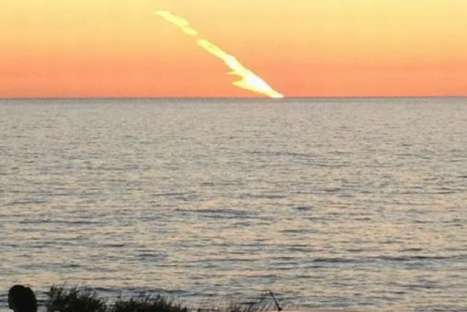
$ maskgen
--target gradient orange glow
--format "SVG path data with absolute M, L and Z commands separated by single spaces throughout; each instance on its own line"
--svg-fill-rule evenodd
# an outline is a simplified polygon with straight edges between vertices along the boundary
M 52 0 L 3 0 L 0 15 L 1 50 L 0 69 L 0 97 L 163 97 L 167 96 L 208 97 L 248 97 L 256 94 L 234 87 L 224 64 L 193 43 L 193 39 L 154 14 L 157 10 L 166 10 L 187 18 L 204 37 L 218 44 L 286 96 L 418 96 L 467 95 L 467 0 L 428 0 L 418 1 L 396 0 L 293 0 L 240 0 L 230 1 L 208 0 L 86 0 L 74 1 Z

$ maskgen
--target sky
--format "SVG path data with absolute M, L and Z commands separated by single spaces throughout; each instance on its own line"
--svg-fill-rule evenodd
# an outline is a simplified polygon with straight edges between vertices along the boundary
M 289 97 L 399 96 L 467 96 L 467 0 L 249 0 L 31 0 L 3 0 L 0 15 L 0 98 L 31 97 L 244 97 L 278 95 Z M 197 40 L 205 40 L 231 57 L 246 70 L 272 88 L 267 95 L 241 86 L 241 76 L 229 74 L 232 68 Z M 196 36 L 189 35 L 156 12 L 166 12 L 182 18 L 196 31 Z

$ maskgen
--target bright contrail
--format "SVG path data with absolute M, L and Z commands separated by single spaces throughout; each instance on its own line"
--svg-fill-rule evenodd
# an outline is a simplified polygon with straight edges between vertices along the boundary
M 244 66 L 233 56 L 229 54 L 216 45 L 205 39 L 197 39 L 197 44 L 206 51 L 224 62 L 227 67 L 231 70 L 230 74 L 239 76 L 241 79 L 232 83 L 237 87 L 262 94 L 274 98 L 283 98 L 283 95 L 273 89 L 264 80 L 249 69 Z M 198 31 L 191 27 L 190 23 L 185 19 L 175 15 L 168 11 L 157 11 L 156 14 L 177 27 L 187 35 L 194 37 L 198 36 Z
M 175 15 L 168 11 L 157 11 L 156 14 L 163 18 L 167 21 L 173 24 L 178 27 L 186 34 L 192 36 L 197 36 L 198 32 L 192 28 L 190 26 L 189 22 L 183 18 Z

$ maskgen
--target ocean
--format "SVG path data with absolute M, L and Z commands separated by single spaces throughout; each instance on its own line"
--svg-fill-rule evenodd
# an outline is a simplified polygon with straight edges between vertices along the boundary
M 294 309 L 333 308 L 366 311 L 467 311 L 467 98 L 356 98 L 346 99 L 227 100 L 138 99 L 74 100 L 0 100 L 0 311 L 7 311 L 6 296 L 9 287 L 17 283 L 31 285 L 41 298 L 52 284 L 93 287 L 109 299 L 146 292 L 163 294 L 197 307 L 234 302 L 243 303 L 258 300 L 269 290 L 273 291 L 282 305 Z

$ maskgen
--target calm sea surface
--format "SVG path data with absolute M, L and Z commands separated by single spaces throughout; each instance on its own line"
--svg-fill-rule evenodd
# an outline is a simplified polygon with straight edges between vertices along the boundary
M 96 287 L 108 298 L 148 291 L 165 293 L 196 306 L 227 302 L 243 302 L 261 298 L 267 289 L 274 291 L 282 304 L 292 308 L 352 308 L 364 311 L 467 311 L 467 99 L 371 99 L 259 101 L 94 100 L 78 101 L 68 100 L 0 101 L 0 310 L 6 310 L 6 292 L 13 283 L 28 283 L 41 294 L 53 283 Z

